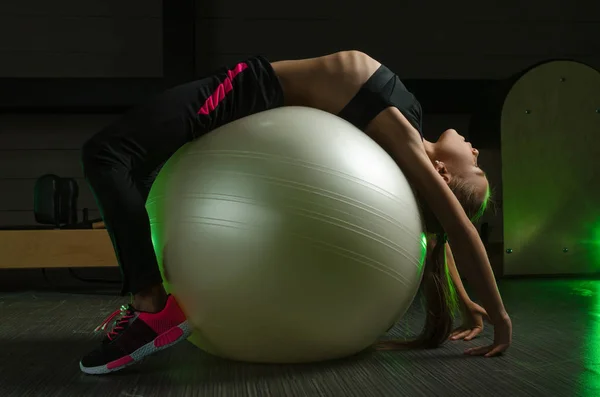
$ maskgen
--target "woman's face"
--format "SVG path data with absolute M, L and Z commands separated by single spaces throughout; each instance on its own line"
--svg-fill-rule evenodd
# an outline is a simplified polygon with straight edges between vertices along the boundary
M 469 142 L 454 129 L 450 129 L 443 132 L 442 134 L 434 145 L 435 149 L 435 158 L 444 164 L 450 176 L 457 176 L 464 180 L 474 184 L 479 188 L 487 189 L 487 179 L 484 172 L 478 166 L 478 159 L 479 151 L 473 147 Z

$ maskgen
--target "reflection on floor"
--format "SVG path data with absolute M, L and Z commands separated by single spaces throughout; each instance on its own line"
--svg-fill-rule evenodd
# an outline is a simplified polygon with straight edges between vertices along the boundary
M 79 372 L 78 357 L 98 343 L 91 331 L 110 312 L 117 308 L 124 300 L 104 295 L 42 292 L 0 293 L 0 396 L 87 396 L 221 396 L 225 397 L 246 396 L 337 396 L 341 397 L 362 396 L 600 396 L 600 280 L 506 280 L 499 284 L 514 325 L 514 343 L 508 355 L 494 359 L 473 358 L 460 355 L 464 347 L 490 342 L 492 328 L 488 325 L 482 337 L 471 343 L 454 342 L 436 350 L 381 353 L 369 352 L 345 360 L 314 365 L 284 366 L 253 365 L 224 361 L 205 355 L 187 341 L 124 371 L 102 377 L 87 376 Z M 406 317 L 391 333 L 397 335 L 418 331 L 424 317 L 417 301 Z

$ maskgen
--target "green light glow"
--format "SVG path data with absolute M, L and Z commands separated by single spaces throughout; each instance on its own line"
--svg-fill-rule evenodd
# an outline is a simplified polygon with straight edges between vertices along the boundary
M 591 244 L 596 245 L 590 251 L 592 257 L 590 259 L 594 264 L 596 269 L 600 269 L 600 221 L 597 221 L 593 229 L 592 234 L 592 239 Z
M 492 192 L 490 185 L 488 184 L 485 196 L 481 206 L 479 210 L 475 215 L 471 217 L 471 222 L 475 223 L 483 216 L 487 209 L 491 200 Z
M 600 281 L 593 281 L 584 285 L 587 296 L 594 300 L 590 306 L 587 318 L 588 322 L 586 332 L 583 339 L 582 358 L 584 370 L 579 379 L 580 383 L 580 389 L 578 395 L 591 397 L 600 395 Z
M 592 222 L 586 222 L 582 228 L 586 233 L 586 237 L 581 238 L 577 243 L 581 246 L 585 253 L 586 260 L 596 271 L 600 271 L 600 215 L 589 217 L 596 220 Z
M 421 236 L 421 255 L 419 261 L 419 269 L 422 273 L 426 259 L 427 253 L 427 247 L 428 241 L 426 233 L 422 233 Z
M 449 286 L 448 296 L 445 298 L 448 300 L 451 311 L 452 318 L 458 316 L 459 300 L 458 295 L 456 289 L 456 287 L 452 279 L 449 269 L 447 265 L 447 261 L 446 248 L 443 251 L 444 258 L 444 262 L 446 281 Z

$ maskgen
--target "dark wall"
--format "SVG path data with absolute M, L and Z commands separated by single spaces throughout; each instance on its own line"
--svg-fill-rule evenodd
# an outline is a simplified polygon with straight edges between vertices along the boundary
M 0 77 L 153 77 L 162 76 L 162 24 L 160 0 L 56 0 L 52 1 L 38 0 L 0 1 Z
M 80 185 L 79 218 L 82 219 L 82 208 L 90 208 L 90 218 L 98 218 L 99 214 L 93 197 L 84 180 L 80 163 L 80 147 L 87 138 L 114 119 L 115 115 L 100 115 L 66 114 L 60 115 L 42 114 L 15 115 L 5 114 L 0 116 L 0 226 L 33 225 L 35 221 L 33 213 L 34 200 L 33 192 L 35 181 L 39 176 L 48 173 L 53 173 L 63 177 L 73 177 Z
M 263 53 L 274 60 L 316 56 L 344 49 L 359 49 L 365 51 L 386 64 L 404 78 L 417 79 L 495 79 L 507 77 L 537 62 L 551 58 L 564 57 L 574 58 L 600 68 L 600 42 L 594 39 L 600 30 L 600 2 L 578 0 L 484 1 L 469 0 L 450 2 L 443 1 L 345 0 L 307 0 L 300 2 L 287 2 L 275 0 L 250 1 L 234 0 L 218 2 L 214 1 L 197 1 L 197 45 L 199 57 L 198 66 L 201 72 L 254 53 Z
M 79 162 L 79 149 L 84 140 L 112 120 L 117 114 L 73 114 L 64 112 L 64 107 L 80 110 L 80 103 L 124 107 L 156 90 L 165 74 L 171 79 L 184 78 L 190 67 L 200 75 L 258 52 L 274 60 L 316 56 L 344 49 L 363 50 L 388 65 L 404 78 L 429 87 L 427 98 L 418 98 L 424 103 L 443 95 L 445 103 L 435 108 L 425 106 L 425 137 L 435 139 L 445 128 L 455 128 L 466 134 L 470 115 L 468 107 L 450 111 L 456 100 L 465 95 L 464 82 L 471 80 L 470 87 L 477 87 L 479 83 L 507 77 L 543 60 L 567 57 L 600 68 L 600 41 L 595 39 L 600 28 L 600 2 L 558 0 L 521 2 L 517 1 L 407 2 L 375 0 L 370 2 L 347 0 L 284 2 L 272 0 L 251 1 L 137 0 L 58 0 L 51 2 L 39 0 L 3 1 L 0 5 L 0 79 L 0 107 L 9 108 L 18 93 L 20 114 L 0 113 L 0 225 L 33 224 L 33 183 L 38 176 L 50 172 L 77 179 L 81 186 L 80 207 L 96 208 L 91 194 L 83 182 Z M 501 198 L 500 156 L 498 150 L 484 150 L 479 159 Z M 501 213 L 490 213 L 486 218 L 492 225 L 492 241 L 501 239 Z M 61 114 L 43 114 L 38 111 L 57 104 Z M 47 77 L 43 81 L 15 79 L 24 77 Z M 445 94 L 434 89 L 442 85 L 439 79 L 450 80 L 443 83 Z M 130 78 L 156 78 L 147 81 Z M 189 55 L 196 46 L 195 58 Z

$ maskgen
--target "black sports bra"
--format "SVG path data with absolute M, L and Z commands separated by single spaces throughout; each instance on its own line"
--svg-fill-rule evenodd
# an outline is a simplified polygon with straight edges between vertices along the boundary
M 338 116 L 346 120 L 354 125 L 358 128 L 364 131 L 369 123 L 382 111 L 391 106 L 396 107 L 419 132 L 423 138 L 422 129 L 422 109 L 420 104 L 412 93 L 409 92 L 396 74 L 382 64 L 360 89 L 359 91 L 345 107 L 340 112 Z

